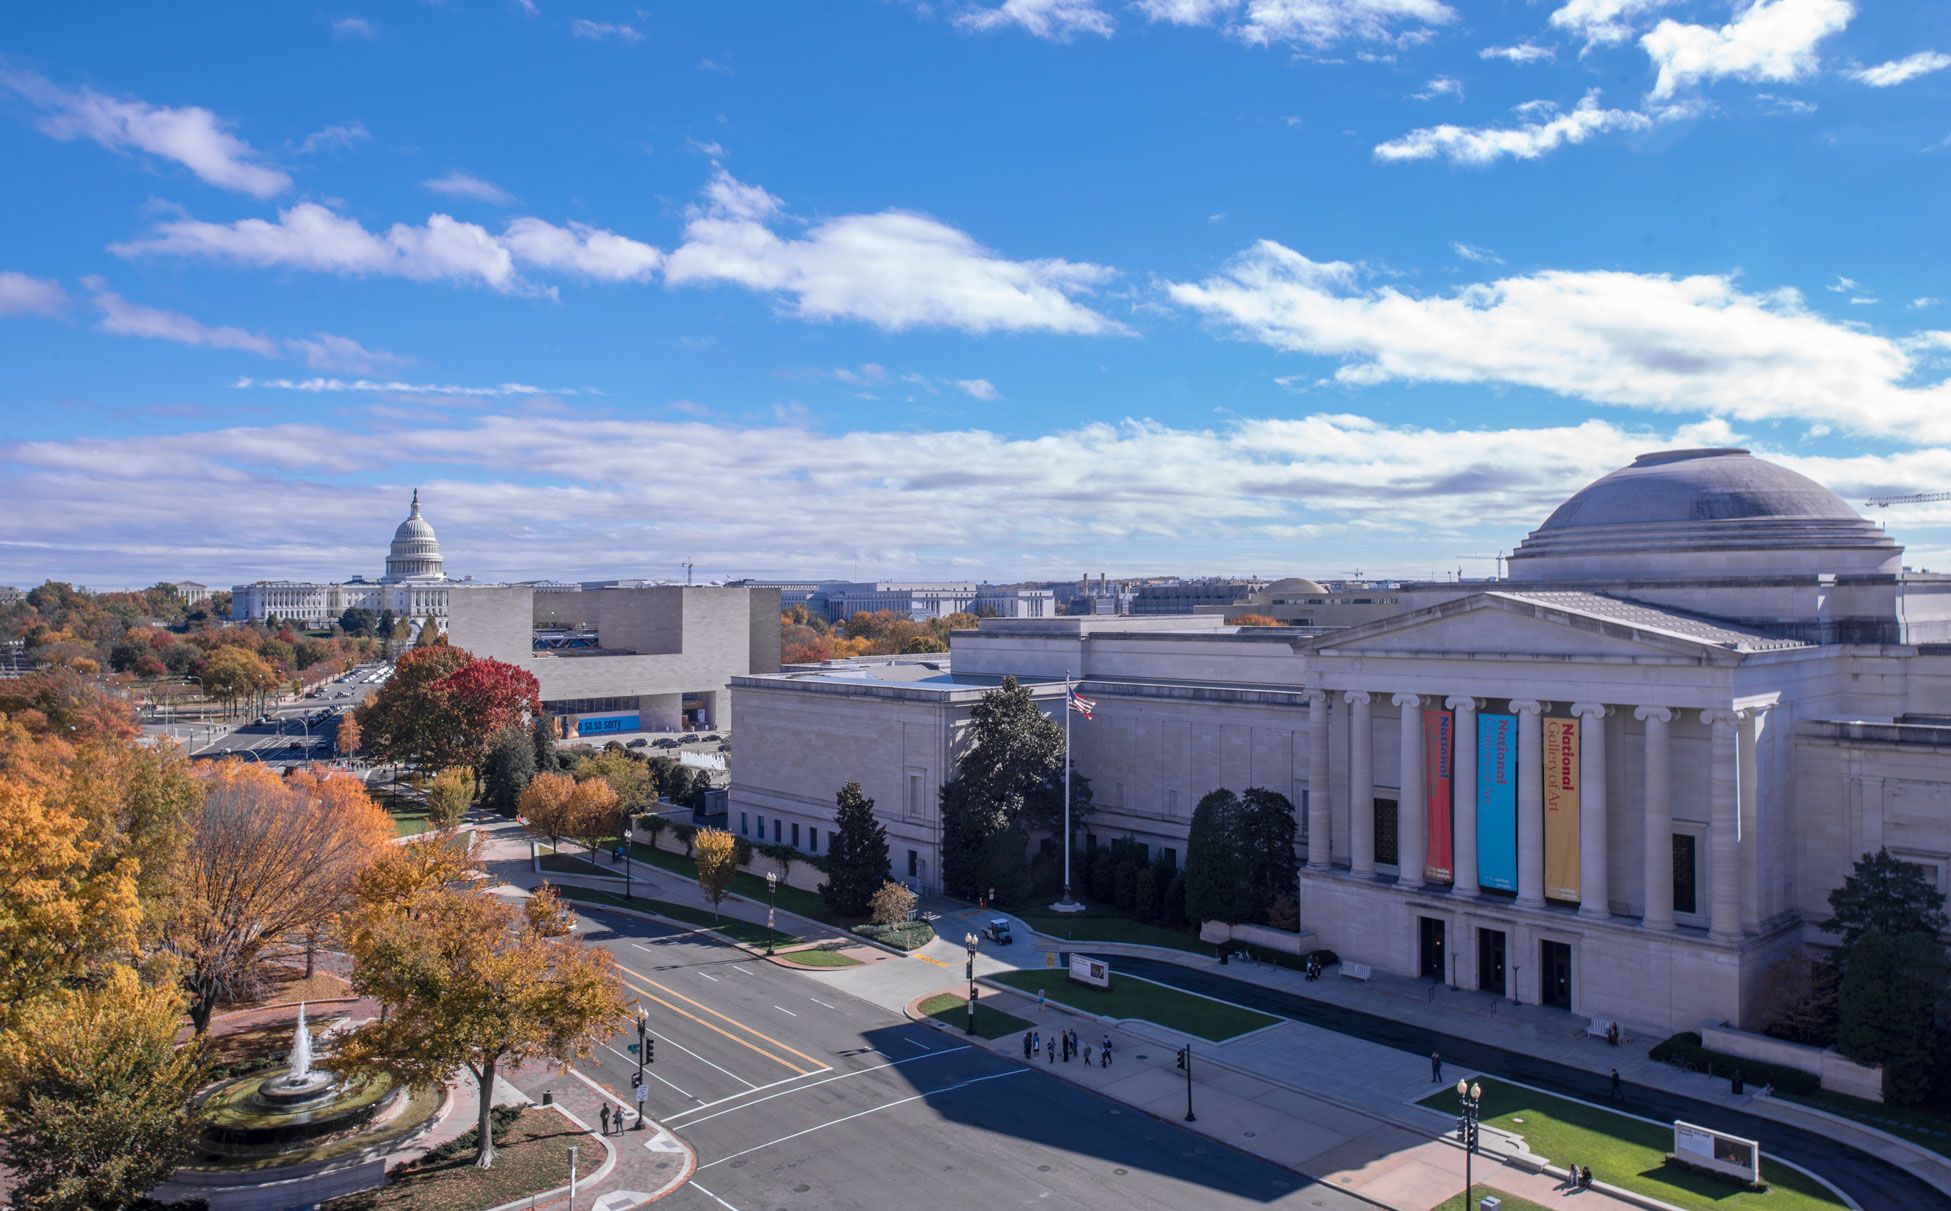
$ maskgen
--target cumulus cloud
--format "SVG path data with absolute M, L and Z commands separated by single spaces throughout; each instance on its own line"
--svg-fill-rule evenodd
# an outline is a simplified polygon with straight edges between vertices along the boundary
M 208 326 L 186 315 L 132 303 L 110 289 L 102 278 L 90 276 L 82 280 L 102 314 L 100 325 L 102 330 L 113 334 L 163 340 L 193 346 L 246 351 L 269 357 L 277 356 L 277 344 L 266 336 L 231 326 Z
M 1421 90 L 1411 95 L 1412 99 L 1426 101 L 1442 96 L 1450 96 L 1461 99 L 1464 92 L 1462 84 L 1456 79 L 1446 76 L 1438 76 L 1429 81 Z
M 377 29 L 369 19 L 358 16 L 348 16 L 332 20 L 331 27 L 335 35 L 342 38 L 372 39 L 377 36 Z
M 1850 77 L 1862 83 L 1879 88 L 1897 85 L 1921 76 L 1951 67 L 1951 55 L 1936 51 L 1922 51 L 1906 57 L 1850 72 Z
M 1552 26 L 1582 40 L 1586 50 L 1626 42 L 1632 38 L 1641 19 L 1669 4 L 1672 0 L 1570 0 L 1551 14 L 1549 22 Z
M 969 32 L 987 32 L 1015 28 L 1041 39 L 1066 42 L 1080 34 L 1110 37 L 1115 31 L 1115 19 L 1093 0 L 1006 0 L 995 7 L 970 7 L 955 16 L 956 27 Z
M 37 315 L 55 315 L 63 309 L 68 297 L 57 281 L 36 278 L 15 271 L 0 271 L 0 316 Z
M 1696 84 L 1729 77 L 1751 82 L 1787 82 L 1811 77 L 1818 67 L 1817 43 L 1845 28 L 1855 11 L 1851 0 L 1751 0 L 1729 23 L 1715 28 L 1665 19 L 1639 40 L 1658 72 L 1650 97 L 1658 101 Z
M 574 396 L 583 393 L 574 388 L 547 388 L 516 382 L 478 386 L 361 379 L 349 380 L 333 377 L 319 377 L 297 380 L 287 378 L 265 379 L 242 377 L 232 385 L 237 389 L 263 389 L 297 391 L 311 394 L 360 393 L 470 397 Z
M 580 18 L 576 18 L 570 22 L 570 33 L 576 38 L 595 41 L 614 41 L 626 44 L 636 44 L 643 40 L 644 35 L 631 24 L 604 22 Z
M 1485 47 L 1479 51 L 1479 58 L 1485 60 L 1502 59 L 1512 63 L 1522 65 L 1555 59 L 1555 52 L 1552 48 L 1527 41 L 1519 44 Z
M 441 176 L 422 181 L 422 188 L 451 197 L 499 206 L 513 205 L 515 198 L 505 190 L 493 183 L 459 170 L 453 170 Z
M 603 281 L 644 281 L 651 278 L 662 261 L 661 250 L 616 233 L 573 222 L 564 228 L 531 216 L 512 220 L 503 236 L 505 244 L 518 261 L 542 270 Z
M 1001 392 L 987 378 L 956 379 L 953 384 L 966 394 L 976 399 L 984 401 L 993 401 L 1001 398 Z
M 1643 130 L 1652 126 L 1655 118 L 1644 112 L 1604 108 L 1599 103 L 1599 90 L 1592 90 L 1570 111 L 1556 114 L 1551 106 L 1532 102 L 1526 105 L 1537 119 L 1512 126 L 1467 127 L 1449 123 L 1418 129 L 1374 147 L 1374 158 L 1386 162 L 1414 161 L 1441 157 L 1458 164 L 1485 165 L 1504 157 L 1533 160 L 1566 144 L 1579 144 L 1598 134 L 1622 130 Z
M 1198 282 L 1169 283 L 1170 299 L 1242 336 L 1277 349 L 1338 359 L 1334 379 L 1352 387 L 1396 381 L 1499 384 L 1535 388 L 1596 403 L 1674 411 L 1696 411 L 1743 420 L 1795 419 L 1912 441 L 1951 441 L 1951 383 L 1913 383 L 1919 369 L 1905 343 L 1813 314 L 1794 291 L 1746 292 L 1731 275 L 1674 276 L 1601 271 L 1541 271 L 1468 286 L 1447 294 L 1418 296 L 1370 280 L 1372 275 L 1345 261 L 1318 262 L 1280 244 L 1263 240 L 1239 255 L 1222 273 Z
M 211 185 L 265 199 L 283 192 L 292 185 L 289 176 L 268 164 L 260 153 L 225 129 L 225 124 L 206 108 L 157 106 L 137 99 L 115 98 L 89 88 L 67 89 L 33 72 L 0 69 L 0 88 L 18 95 L 38 112 L 37 128 L 50 137 L 64 141 L 87 139 L 116 152 L 140 152 L 180 164 Z
M 853 319 L 893 331 L 916 327 L 948 327 L 968 332 L 1025 331 L 1096 334 L 1124 331 L 1123 327 L 1079 300 L 1114 276 L 1107 267 L 1058 259 L 1010 260 L 985 247 L 964 232 L 927 216 L 898 210 L 840 216 L 818 222 L 798 238 L 778 233 L 785 220 L 782 202 L 763 188 L 744 184 L 719 169 L 686 224 L 684 242 L 669 255 L 663 272 L 670 285 L 727 282 L 786 298 L 791 313 L 810 320 Z
M 1498 265 L 1505 263 L 1503 258 L 1490 249 L 1461 242 L 1452 242 L 1452 250 L 1462 259 L 1476 263 Z
M 351 122 L 331 124 L 307 135 L 294 149 L 297 155 L 309 155 L 324 151 L 340 150 L 368 141 L 372 136 L 362 122 Z
M 1250 44 L 1286 43 L 1326 49 L 1344 41 L 1387 42 L 1415 41 L 1427 36 L 1433 27 L 1453 22 L 1457 12 L 1437 0 L 1246 0 L 1244 13 L 1234 30 L 1236 36 Z
M 289 338 L 284 341 L 285 348 L 304 359 L 310 369 L 360 374 L 370 374 L 382 369 L 407 364 L 411 359 L 389 352 L 368 349 L 353 339 L 320 331 L 309 338 Z

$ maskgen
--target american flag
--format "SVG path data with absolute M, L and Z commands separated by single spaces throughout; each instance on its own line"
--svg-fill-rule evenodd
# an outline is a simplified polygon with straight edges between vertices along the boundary
M 1088 720 L 1092 718 L 1096 703 L 1091 699 L 1085 698 L 1074 690 L 1068 690 L 1068 697 L 1069 709 L 1083 716 Z

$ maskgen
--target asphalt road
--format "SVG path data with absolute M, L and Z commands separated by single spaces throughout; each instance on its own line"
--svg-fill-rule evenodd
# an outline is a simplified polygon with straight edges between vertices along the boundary
M 839 992 L 824 983 L 675 929 L 584 907 L 585 937 L 615 952 L 628 988 L 650 1017 L 656 1063 L 648 1067 L 649 1113 L 695 1148 L 700 1162 L 692 1182 L 663 1201 L 672 1208 L 729 1211 L 801 1207 L 887 1209 L 935 1206 L 1009 1207 L 1034 1203 L 1125 1211 L 1243 1207 L 1355 1209 L 1369 1206 L 1351 1196 L 1111 1102 L 1075 1086 Z M 634 1032 L 624 1032 L 578 1071 L 618 1097 L 630 1100 Z
M 319 698 L 307 698 L 269 708 L 266 712 L 274 722 L 261 724 L 254 720 L 213 736 L 196 724 L 152 725 L 152 730 L 176 730 L 190 739 L 193 756 L 203 759 L 241 758 L 283 768 L 315 760 L 327 760 L 333 755 L 339 716 L 333 714 L 315 725 L 300 722 L 323 708 L 338 707 L 348 711 L 362 704 L 381 684 L 365 679 L 382 666 L 372 665 L 357 668 L 350 683 L 328 682 Z
M 1461 1036 L 1442 1033 L 1162 961 L 1120 956 L 1112 961 L 1119 970 L 1423 1056 L 1440 1052 L 1446 1065 L 1461 1071 L 1482 1070 L 1597 1103 L 1608 1100 L 1609 1076 L 1511 1051 Z M 1850 1194 L 1863 1208 L 1922 1208 L 1943 1206 L 1944 1199 L 1933 1187 L 1902 1170 L 1828 1138 L 1776 1122 L 1640 1085 L 1626 1084 L 1624 1109 L 1655 1119 L 1684 1119 L 1713 1125 L 1761 1142 L 1764 1155 L 1791 1161 L 1820 1174 Z

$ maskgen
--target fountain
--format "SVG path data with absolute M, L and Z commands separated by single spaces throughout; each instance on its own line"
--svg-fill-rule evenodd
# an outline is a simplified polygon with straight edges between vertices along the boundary
M 206 1141 L 216 1151 L 227 1146 L 255 1151 L 267 1147 L 302 1145 L 363 1126 L 400 1099 L 401 1087 L 384 1075 L 349 1082 L 313 1065 L 312 1040 L 306 1021 L 305 1006 L 300 1004 L 296 1028 L 285 1065 L 270 1075 L 248 1075 L 217 1084 L 206 1091 L 201 1100 L 207 1114 Z

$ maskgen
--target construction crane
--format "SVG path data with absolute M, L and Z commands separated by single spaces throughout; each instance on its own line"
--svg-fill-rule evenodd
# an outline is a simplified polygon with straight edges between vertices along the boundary
M 1502 580 L 1504 576 L 1504 564 L 1507 557 L 1503 552 L 1494 554 L 1460 554 L 1453 557 L 1462 560 L 1486 560 L 1495 562 L 1497 579 Z M 1459 568 L 1459 579 L 1461 579 L 1461 572 Z
M 1893 505 L 1947 501 L 1951 499 L 1951 492 L 1928 492 L 1922 493 L 1890 497 L 1874 498 L 1865 502 L 1865 507 L 1883 508 Z
M 686 584 L 688 588 L 692 585 L 692 574 L 695 563 L 688 559 L 680 565 L 686 570 Z

